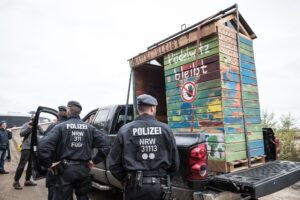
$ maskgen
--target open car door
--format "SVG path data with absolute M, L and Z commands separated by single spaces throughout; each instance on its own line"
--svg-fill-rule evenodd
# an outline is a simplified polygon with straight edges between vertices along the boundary
M 38 144 L 39 140 L 44 136 L 38 135 L 38 131 L 39 119 L 42 113 L 45 113 L 50 114 L 58 118 L 58 111 L 57 111 L 54 109 L 46 107 L 40 106 L 39 106 L 35 114 L 35 117 L 33 121 L 32 132 L 31 142 L 32 162 L 32 176 L 34 180 L 40 179 L 45 177 L 47 173 L 47 169 L 46 169 L 40 165 L 38 157 Z

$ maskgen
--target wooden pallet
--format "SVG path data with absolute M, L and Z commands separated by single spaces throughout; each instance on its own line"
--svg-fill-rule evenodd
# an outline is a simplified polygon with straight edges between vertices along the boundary
M 251 167 L 254 167 L 262 165 L 265 163 L 265 156 L 255 156 L 257 157 L 252 157 L 251 160 Z
M 247 159 L 243 159 L 245 160 L 239 160 L 232 162 L 219 161 L 213 160 L 208 160 L 208 167 L 209 171 L 216 172 L 218 172 L 227 173 L 241 170 L 248 169 L 248 166 Z
M 248 169 L 248 159 L 244 159 L 240 160 L 229 162 L 213 160 L 208 160 L 208 168 L 210 172 L 215 172 L 228 173 L 243 170 Z M 251 167 L 254 167 L 262 165 L 265 163 L 265 156 L 257 156 L 251 158 Z

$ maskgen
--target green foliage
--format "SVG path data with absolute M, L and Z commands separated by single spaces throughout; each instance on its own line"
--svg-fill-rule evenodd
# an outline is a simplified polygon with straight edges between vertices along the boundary
M 272 112 L 269 113 L 267 110 L 263 110 L 262 113 L 262 127 L 265 128 L 272 128 L 275 132 L 277 125 L 277 121 L 275 119 L 275 114 Z
M 273 112 L 269 113 L 269 112 L 264 110 L 262 113 L 262 123 L 263 127 L 273 128 L 275 132 L 277 138 L 279 138 L 280 142 L 280 159 L 285 160 L 300 160 L 300 151 L 295 148 L 295 138 L 296 134 L 299 130 L 296 125 L 297 121 L 290 113 L 286 115 L 282 115 L 278 120 L 275 119 L 275 115 Z
M 279 138 L 281 143 L 280 148 L 281 152 L 280 153 L 280 159 L 285 160 L 300 160 L 300 151 L 295 148 L 295 137 L 297 133 L 299 130 L 296 125 L 297 121 L 290 113 L 286 115 L 282 115 L 277 121 L 275 118 L 275 114 L 272 112 L 270 113 L 266 111 L 263 111 L 262 116 L 262 123 L 263 127 L 267 127 L 272 128 L 275 132 L 277 138 Z
M 289 113 L 289 114 L 281 116 L 279 122 L 280 120 L 280 124 L 278 129 L 276 133 L 276 136 L 280 139 L 281 143 L 281 159 L 286 160 L 298 160 L 297 155 L 299 155 L 299 151 L 297 154 L 297 151 L 295 147 L 295 138 L 297 131 L 296 123 L 296 119 Z

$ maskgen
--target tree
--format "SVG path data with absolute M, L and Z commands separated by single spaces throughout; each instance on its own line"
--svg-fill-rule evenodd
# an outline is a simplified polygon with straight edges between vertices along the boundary
M 288 115 L 282 115 L 280 118 L 280 127 L 281 131 L 287 132 L 292 131 L 296 131 L 296 125 L 297 119 L 292 116 L 291 113 L 286 114 Z
M 297 153 L 295 147 L 294 139 L 297 132 L 296 122 L 297 122 L 296 118 L 294 118 L 289 112 L 287 115 L 283 115 L 280 117 L 278 131 L 277 129 L 276 136 L 280 139 L 281 143 L 281 159 L 293 160 L 297 159 Z
M 273 128 L 271 129 L 276 130 L 277 126 L 277 121 L 275 119 L 275 114 L 272 112 L 269 113 L 267 110 L 263 110 L 262 113 L 262 124 L 263 128 Z

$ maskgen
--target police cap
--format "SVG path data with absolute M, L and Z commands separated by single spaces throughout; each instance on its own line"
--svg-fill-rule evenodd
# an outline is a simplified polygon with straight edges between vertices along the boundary
M 137 97 L 137 104 L 140 105 L 146 105 L 153 106 L 157 106 L 158 104 L 157 100 L 153 96 L 145 94 L 143 94 Z
M 62 105 L 63 106 L 59 106 L 58 109 L 60 111 L 67 111 L 67 107 Z
M 67 105 L 69 107 L 75 106 L 76 107 L 80 108 L 81 111 L 82 109 L 82 107 L 80 103 L 76 101 L 69 101 Z

